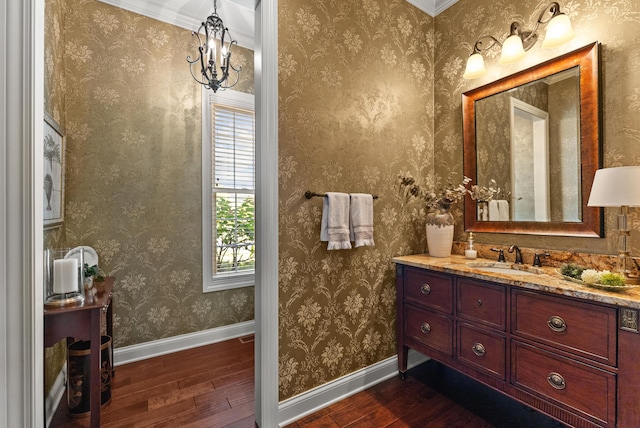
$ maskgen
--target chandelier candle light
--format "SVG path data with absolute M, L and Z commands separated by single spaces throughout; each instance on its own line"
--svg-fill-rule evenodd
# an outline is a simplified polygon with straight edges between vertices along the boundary
M 631 277 L 627 262 L 629 257 L 628 240 L 630 236 L 630 230 L 628 224 L 629 207 L 640 207 L 640 189 L 637 185 L 640 181 L 640 166 L 624 166 L 622 167 L 605 168 L 596 171 L 589 199 L 588 206 L 603 207 L 620 207 L 620 213 L 618 217 L 619 249 L 618 270 L 620 274 L 624 275 L 627 283 L 632 284 L 640 284 L 640 277 Z
M 571 40 L 575 35 L 568 16 L 560 11 L 560 5 L 556 2 L 552 2 L 544 8 L 537 20 L 534 28 L 530 31 L 522 28 L 520 23 L 514 21 L 510 27 L 510 34 L 502 44 L 496 37 L 489 35 L 483 35 L 475 42 L 472 54 L 468 58 L 463 79 L 477 79 L 486 73 L 483 56 L 481 52 L 490 49 L 496 45 L 502 47 L 499 63 L 504 65 L 514 63 L 524 58 L 527 51 L 533 47 L 539 37 L 537 31 L 541 25 L 547 25 L 546 35 L 542 44 L 542 48 L 551 48 L 559 46 Z
M 192 32 L 192 34 L 197 40 L 199 54 L 196 58 L 192 60 L 190 54 L 187 58 L 193 78 L 207 89 L 211 89 L 215 92 L 220 89 L 224 90 L 232 87 L 236 85 L 239 79 L 240 66 L 236 68 L 231 63 L 231 49 L 233 45 L 237 45 L 237 41 L 233 40 L 228 29 L 224 24 L 217 12 L 217 0 L 214 0 L 214 12 L 202 23 L 197 32 Z M 235 81 L 229 85 L 229 75 L 230 71 L 235 72 Z M 200 79 L 194 71 L 194 64 L 200 64 Z M 204 41 L 201 37 L 204 29 Z M 220 47 L 220 51 L 218 54 L 218 42 Z

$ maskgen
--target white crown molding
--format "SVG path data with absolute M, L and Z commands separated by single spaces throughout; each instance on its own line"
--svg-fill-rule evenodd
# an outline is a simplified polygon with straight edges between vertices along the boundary
M 192 1 L 167 2 L 160 0 L 97 0 L 103 3 L 123 9 L 192 31 L 196 31 L 209 14 L 214 10 L 209 2 L 198 2 L 198 6 Z M 240 46 L 250 49 L 254 49 L 254 33 L 253 18 L 254 10 L 251 6 L 256 0 L 229 0 L 218 7 L 218 12 L 223 19 L 231 34 Z
M 437 16 L 439 14 L 457 2 L 459 0 L 405 0 L 410 3 L 429 15 L 433 17 Z

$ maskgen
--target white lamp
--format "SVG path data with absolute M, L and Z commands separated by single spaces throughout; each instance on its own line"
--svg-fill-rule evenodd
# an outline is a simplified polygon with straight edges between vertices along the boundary
M 552 18 L 547 25 L 547 29 L 545 37 L 542 44 L 542 48 L 551 48 L 562 45 L 572 39 L 575 35 L 569 18 L 565 13 L 560 13 Z
M 463 78 L 468 79 L 475 79 L 480 77 L 486 73 L 483 56 L 479 53 L 473 53 L 467 60 L 466 68 L 464 73 Z
M 502 65 L 515 63 L 520 60 L 526 56 L 526 54 L 521 36 L 517 34 L 513 34 L 504 41 L 501 52 L 501 55 L 498 61 Z
M 589 199 L 587 206 L 604 207 L 620 207 L 620 213 L 618 217 L 619 249 L 619 272 L 625 276 L 628 283 L 640 283 L 640 278 L 630 277 L 627 262 L 629 256 L 628 241 L 630 234 L 627 218 L 630 207 L 640 206 L 640 166 L 625 166 L 597 170 L 594 179 Z

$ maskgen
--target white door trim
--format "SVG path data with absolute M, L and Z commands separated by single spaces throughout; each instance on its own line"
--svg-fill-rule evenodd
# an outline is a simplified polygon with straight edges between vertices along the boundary
M 278 417 L 278 215 L 278 12 L 277 1 L 263 1 L 256 4 L 255 17 L 256 40 L 255 47 L 256 129 L 256 249 L 255 322 L 256 340 L 255 361 L 255 415 L 257 425 L 263 428 L 277 427 Z
M 0 0 L 0 20 L 2 31 L 0 54 L 2 61 L 0 68 L 0 122 L 3 130 L 0 134 L 0 248 L 0 347 L 0 378 L 7 381 L 0 388 L 0 428 L 25 427 L 41 428 L 44 424 L 43 366 L 43 304 L 42 269 L 43 226 L 42 205 L 43 126 L 44 0 Z

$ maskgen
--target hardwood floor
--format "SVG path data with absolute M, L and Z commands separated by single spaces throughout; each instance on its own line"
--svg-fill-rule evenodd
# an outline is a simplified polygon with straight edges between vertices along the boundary
M 116 367 L 116 374 L 112 380 L 112 401 L 101 411 L 101 427 L 201 427 L 254 428 L 254 336 L 250 336 L 174 353 Z M 89 417 L 73 418 L 69 416 L 65 395 L 54 417 L 50 427 L 89 427 Z
M 429 361 L 409 371 L 405 380 L 395 377 L 290 424 L 285 428 L 458 428 L 551 428 L 564 426 L 563 425 L 465 376 L 434 361 Z
M 102 427 L 215 428 L 254 428 L 254 363 L 253 336 L 196 348 L 117 367 L 112 383 L 112 401 L 101 412 Z M 290 424 L 287 428 L 400 428 L 549 428 L 561 425 L 492 390 L 452 370 L 431 361 L 409 371 L 405 380 L 395 377 Z M 89 427 L 89 417 L 73 418 L 69 416 L 65 396 L 54 417 L 51 426 L 68 428 Z

